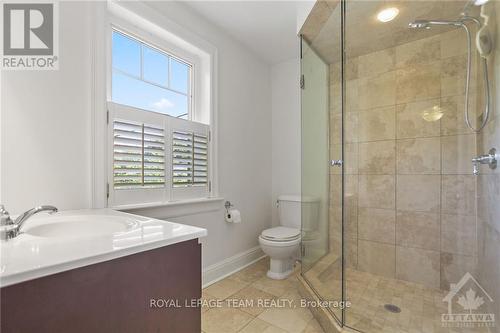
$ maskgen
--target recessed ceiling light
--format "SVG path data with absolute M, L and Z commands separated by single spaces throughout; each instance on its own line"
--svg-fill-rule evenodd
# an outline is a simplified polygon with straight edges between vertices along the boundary
M 474 3 L 477 6 L 481 6 L 487 3 L 490 0 L 475 0 Z
M 387 8 L 383 10 L 380 11 L 377 15 L 377 19 L 382 22 L 388 22 L 392 20 L 399 14 L 399 10 L 396 8 L 394 7 L 390 7 L 392 8 Z

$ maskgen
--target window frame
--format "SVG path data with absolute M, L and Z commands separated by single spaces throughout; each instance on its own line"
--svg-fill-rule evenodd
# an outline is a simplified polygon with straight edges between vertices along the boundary
M 168 51 L 143 39 L 140 37 L 123 29 L 112 23 L 111 26 L 111 51 L 110 58 L 111 56 L 110 92 L 110 101 L 116 103 L 112 100 L 112 96 L 113 78 L 112 80 L 113 71 L 117 71 L 121 74 L 133 79 L 140 81 L 165 90 L 184 95 L 188 98 L 187 120 L 193 121 L 194 106 L 195 100 L 194 91 L 195 65 L 188 60 L 183 59 Z M 112 37 L 115 32 L 119 33 L 127 38 L 131 39 L 141 45 L 140 52 L 140 66 L 141 72 L 139 77 L 121 70 L 113 67 L 112 60 Z M 144 78 L 144 50 L 142 46 L 143 45 L 169 57 L 168 58 L 168 88 L 157 83 L 148 80 Z M 170 86 L 171 76 L 171 58 L 178 62 L 183 63 L 189 67 L 189 79 L 187 93 L 181 92 L 171 88 Z M 168 114 L 146 109 L 142 110 L 168 115 Z M 131 106 L 131 107 L 135 108 L 137 107 Z
M 124 13 L 120 13 L 126 10 L 116 3 L 108 3 L 110 11 L 106 28 L 106 101 L 112 101 L 111 93 L 112 89 L 112 33 L 113 29 L 123 32 L 128 35 L 145 43 L 161 50 L 165 53 L 172 55 L 173 57 L 191 65 L 191 117 L 190 121 L 195 121 L 207 124 L 213 127 L 216 109 L 214 105 L 210 105 L 210 110 L 207 112 L 205 103 L 212 103 L 215 98 L 213 88 L 215 82 L 212 78 L 215 74 L 215 64 L 208 64 L 197 54 L 161 37 L 157 33 L 147 30 L 135 23 L 132 23 L 129 18 L 124 18 Z M 210 96 L 203 96 L 204 87 L 206 78 L 204 76 L 208 70 L 211 77 L 210 88 Z M 207 54 L 211 57 L 216 57 L 216 52 L 215 50 Z M 149 24 L 154 25 L 150 21 Z
M 107 207 L 126 211 L 132 209 L 155 209 L 166 217 L 175 216 L 189 207 L 198 212 L 215 210 L 215 204 L 224 199 L 219 197 L 218 186 L 218 174 L 217 99 L 217 67 L 218 57 L 217 50 L 214 46 L 173 21 L 167 16 L 162 15 L 145 3 L 124 3 L 108 2 L 97 5 L 94 13 L 96 21 L 91 32 L 95 37 L 95 42 L 91 46 L 91 91 L 93 102 L 91 106 L 91 144 L 93 148 L 91 158 L 92 195 L 90 202 L 93 208 Z M 126 205 L 116 205 L 109 201 L 110 183 L 109 171 L 113 169 L 109 162 L 109 119 L 108 104 L 111 100 L 111 80 L 112 66 L 111 49 L 112 27 L 126 31 L 140 39 L 169 50 L 175 57 L 187 60 L 193 65 L 192 88 L 193 99 L 197 103 L 193 106 L 192 121 L 208 125 L 210 138 L 209 149 L 209 177 L 211 184 L 208 197 L 172 201 L 131 203 Z M 168 118 L 166 114 L 155 113 Z M 160 210 L 167 206 L 169 210 Z

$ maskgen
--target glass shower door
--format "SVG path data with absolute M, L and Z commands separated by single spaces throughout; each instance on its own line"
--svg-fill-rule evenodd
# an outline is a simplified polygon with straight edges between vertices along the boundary
M 324 26 L 315 31 L 309 30 L 303 35 L 301 50 L 301 70 L 302 156 L 302 275 L 321 300 L 328 301 L 329 309 L 341 324 L 343 310 L 335 305 L 342 301 L 342 239 L 342 205 L 343 181 L 341 165 L 331 167 L 330 160 L 342 160 L 342 116 L 341 101 L 342 93 L 340 48 L 333 47 L 339 53 L 330 59 L 321 57 L 313 44 L 309 44 L 306 40 L 333 40 L 340 46 L 340 5 L 333 8 L 325 2 L 316 9 L 323 14 L 327 10 L 330 15 Z
M 500 113 L 498 105 L 500 79 L 500 1 L 472 2 L 452 1 L 344 1 L 338 2 L 317 2 L 303 27 L 302 70 L 304 77 L 302 95 L 302 189 L 304 198 L 316 197 L 319 204 L 318 217 L 312 224 L 306 199 L 303 204 L 303 277 L 321 300 L 350 302 L 346 311 L 332 307 L 331 311 L 342 325 L 367 333 L 406 332 L 498 332 L 500 282 L 500 169 L 485 162 L 494 158 L 500 161 Z M 453 315 L 486 314 L 498 321 L 467 322 L 453 320 Z M 387 10 L 397 14 L 387 21 L 377 19 L 378 14 Z M 467 67 L 471 70 L 467 111 L 466 107 Z M 329 160 L 343 160 L 342 168 L 328 165 Z M 478 131 L 471 130 L 465 120 L 469 117 L 472 124 Z M 480 164 L 473 169 L 473 157 Z M 468 30 L 472 41 L 468 48 Z

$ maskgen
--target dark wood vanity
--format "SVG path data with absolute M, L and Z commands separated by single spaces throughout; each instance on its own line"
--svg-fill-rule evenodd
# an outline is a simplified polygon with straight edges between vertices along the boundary
M 164 332 L 175 333 L 199 333 L 201 329 L 201 308 L 191 305 L 201 298 L 201 246 L 196 239 L 179 243 L 87 266 L 8 286 L 0 289 L 1 312 L 0 332 L 5 333 L 152 333 Z M 159 299 L 167 301 L 174 300 L 170 304 L 156 303 L 156 307 L 150 307 L 151 302 Z

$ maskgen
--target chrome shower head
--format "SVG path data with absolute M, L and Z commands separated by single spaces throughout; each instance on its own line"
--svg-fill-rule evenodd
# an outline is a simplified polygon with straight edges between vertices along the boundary
M 430 29 L 430 26 L 429 21 L 425 20 L 417 20 L 409 23 L 409 28 L 419 29 L 423 28 Z
M 414 21 L 409 23 L 409 28 L 420 29 L 424 28 L 429 30 L 431 26 L 436 25 L 457 26 L 462 26 L 464 23 L 461 21 L 438 20 L 437 20 L 416 20 Z

